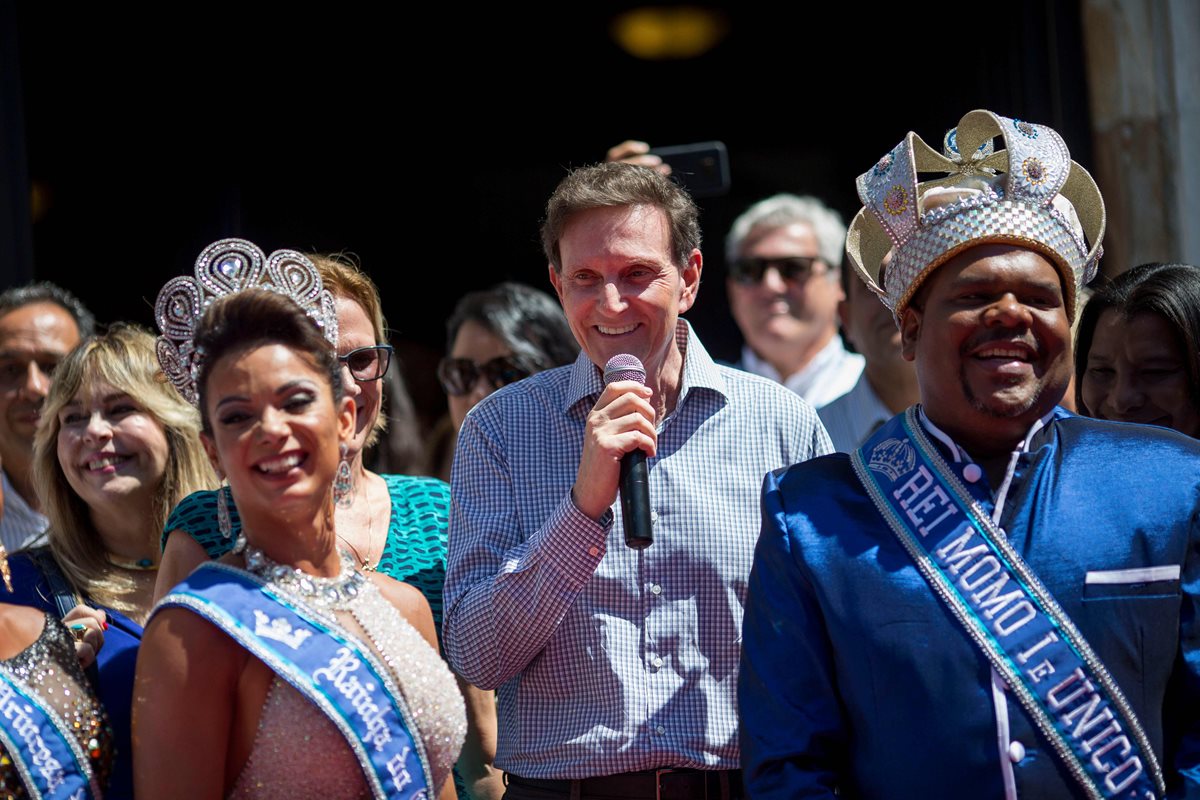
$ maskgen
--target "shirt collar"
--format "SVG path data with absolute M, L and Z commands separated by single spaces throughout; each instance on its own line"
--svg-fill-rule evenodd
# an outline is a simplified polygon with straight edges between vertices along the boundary
M 827 344 L 800 370 L 788 376 L 781 375 L 772 365 L 760 357 L 747 344 L 743 347 L 741 365 L 745 370 L 782 384 L 803 397 L 825 374 L 828 369 L 835 368 L 846 354 L 845 348 L 840 335 L 835 334 Z
M 991 514 L 993 522 L 999 525 L 1004 508 L 1015 474 L 1019 458 L 1022 454 L 1029 451 L 1033 438 L 1049 424 L 1061 410 L 1056 407 L 1035 422 L 1011 454 L 1001 485 L 993 490 L 993 499 L 994 503 Z M 969 454 L 954 442 L 950 436 L 939 428 L 927 417 L 922 406 L 918 406 L 919 420 L 922 426 L 945 446 L 956 463 L 966 462 L 974 463 Z
M 682 380 L 676 410 L 681 406 L 692 390 L 707 389 L 727 398 L 728 394 L 725 381 L 717 366 L 705 349 L 688 322 L 683 319 L 678 319 L 675 334 L 684 362 Z M 585 400 L 590 408 L 604 389 L 601 368 L 592 363 L 585 352 L 581 351 L 571 369 L 571 376 L 561 409 L 565 413 Z
M 956 463 L 973 461 L 967 452 L 955 443 L 951 437 L 932 422 L 925 413 L 923 406 L 918 406 L 919 420 L 923 427 L 946 447 L 949 453 Z M 1033 437 L 1053 420 L 1058 411 L 1057 406 L 1040 419 L 1035 421 L 1023 439 L 1013 452 L 1018 454 L 1028 451 Z

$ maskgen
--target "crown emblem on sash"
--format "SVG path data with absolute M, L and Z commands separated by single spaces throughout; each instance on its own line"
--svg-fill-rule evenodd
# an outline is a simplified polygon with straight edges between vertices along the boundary
M 255 609 L 255 634 L 260 637 L 274 640 L 282 643 L 294 649 L 298 649 L 302 643 L 312 635 L 312 631 L 300 629 L 294 629 L 286 619 L 282 618 L 272 619 L 260 610 Z
M 890 438 L 875 446 L 871 452 L 868 461 L 868 468 L 885 474 L 893 481 L 912 470 L 915 465 L 915 452 L 910 444 L 895 438 Z

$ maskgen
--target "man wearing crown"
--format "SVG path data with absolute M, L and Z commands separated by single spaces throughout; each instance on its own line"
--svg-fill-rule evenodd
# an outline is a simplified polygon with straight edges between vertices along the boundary
M 915 362 L 922 402 L 887 423 L 852 454 L 821 457 L 768 476 L 746 614 L 739 694 L 745 779 L 749 797 L 1153 798 L 1200 793 L 1200 447 L 1173 431 L 1082 419 L 1057 407 L 1071 374 L 1070 324 L 1079 287 L 1095 275 L 1105 218 L 1099 191 L 1053 129 L 976 110 L 947 136 L 944 156 L 911 134 L 857 181 L 864 207 L 851 227 L 846 248 L 858 274 L 896 314 L 905 357 Z M 949 176 L 918 184 L 917 174 L 936 170 Z

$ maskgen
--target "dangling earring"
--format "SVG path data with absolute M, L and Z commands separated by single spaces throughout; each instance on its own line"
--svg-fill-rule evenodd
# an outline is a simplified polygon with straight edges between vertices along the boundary
M 227 495 L 230 491 L 228 486 L 223 486 L 216 491 L 218 496 L 217 505 L 217 519 L 219 531 L 227 542 L 232 538 L 233 533 Z
M 338 508 L 349 508 L 352 502 L 353 478 L 347 456 L 349 447 L 343 442 L 340 446 L 341 461 L 338 466 L 333 485 L 333 494 L 335 502 Z

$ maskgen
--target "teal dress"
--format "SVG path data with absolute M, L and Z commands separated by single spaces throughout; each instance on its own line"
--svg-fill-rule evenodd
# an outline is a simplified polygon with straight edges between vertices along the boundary
M 430 605 L 439 636 L 441 631 L 449 503 L 449 487 L 442 481 L 432 478 L 381 474 L 386 483 L 391 503 L 390 521 L 383 553 L 376 570 L 393 578 L 412 585 L 424 595 Z M 240 520 L 231 496 L 226 496 L 231 522 L 231 534 L 227 537 L 222 534 L 217 523 L 217 491 L 197 491 L 183 499 L 172 512 L 165 525 L 162 542 L 164 548 L 167 534 L 173 531 L 185 531 L 204 548 L 209 558 L 216 559 L 230 551 L 241 529 Z M 229 493 L 227 487 L 220 490 Z

